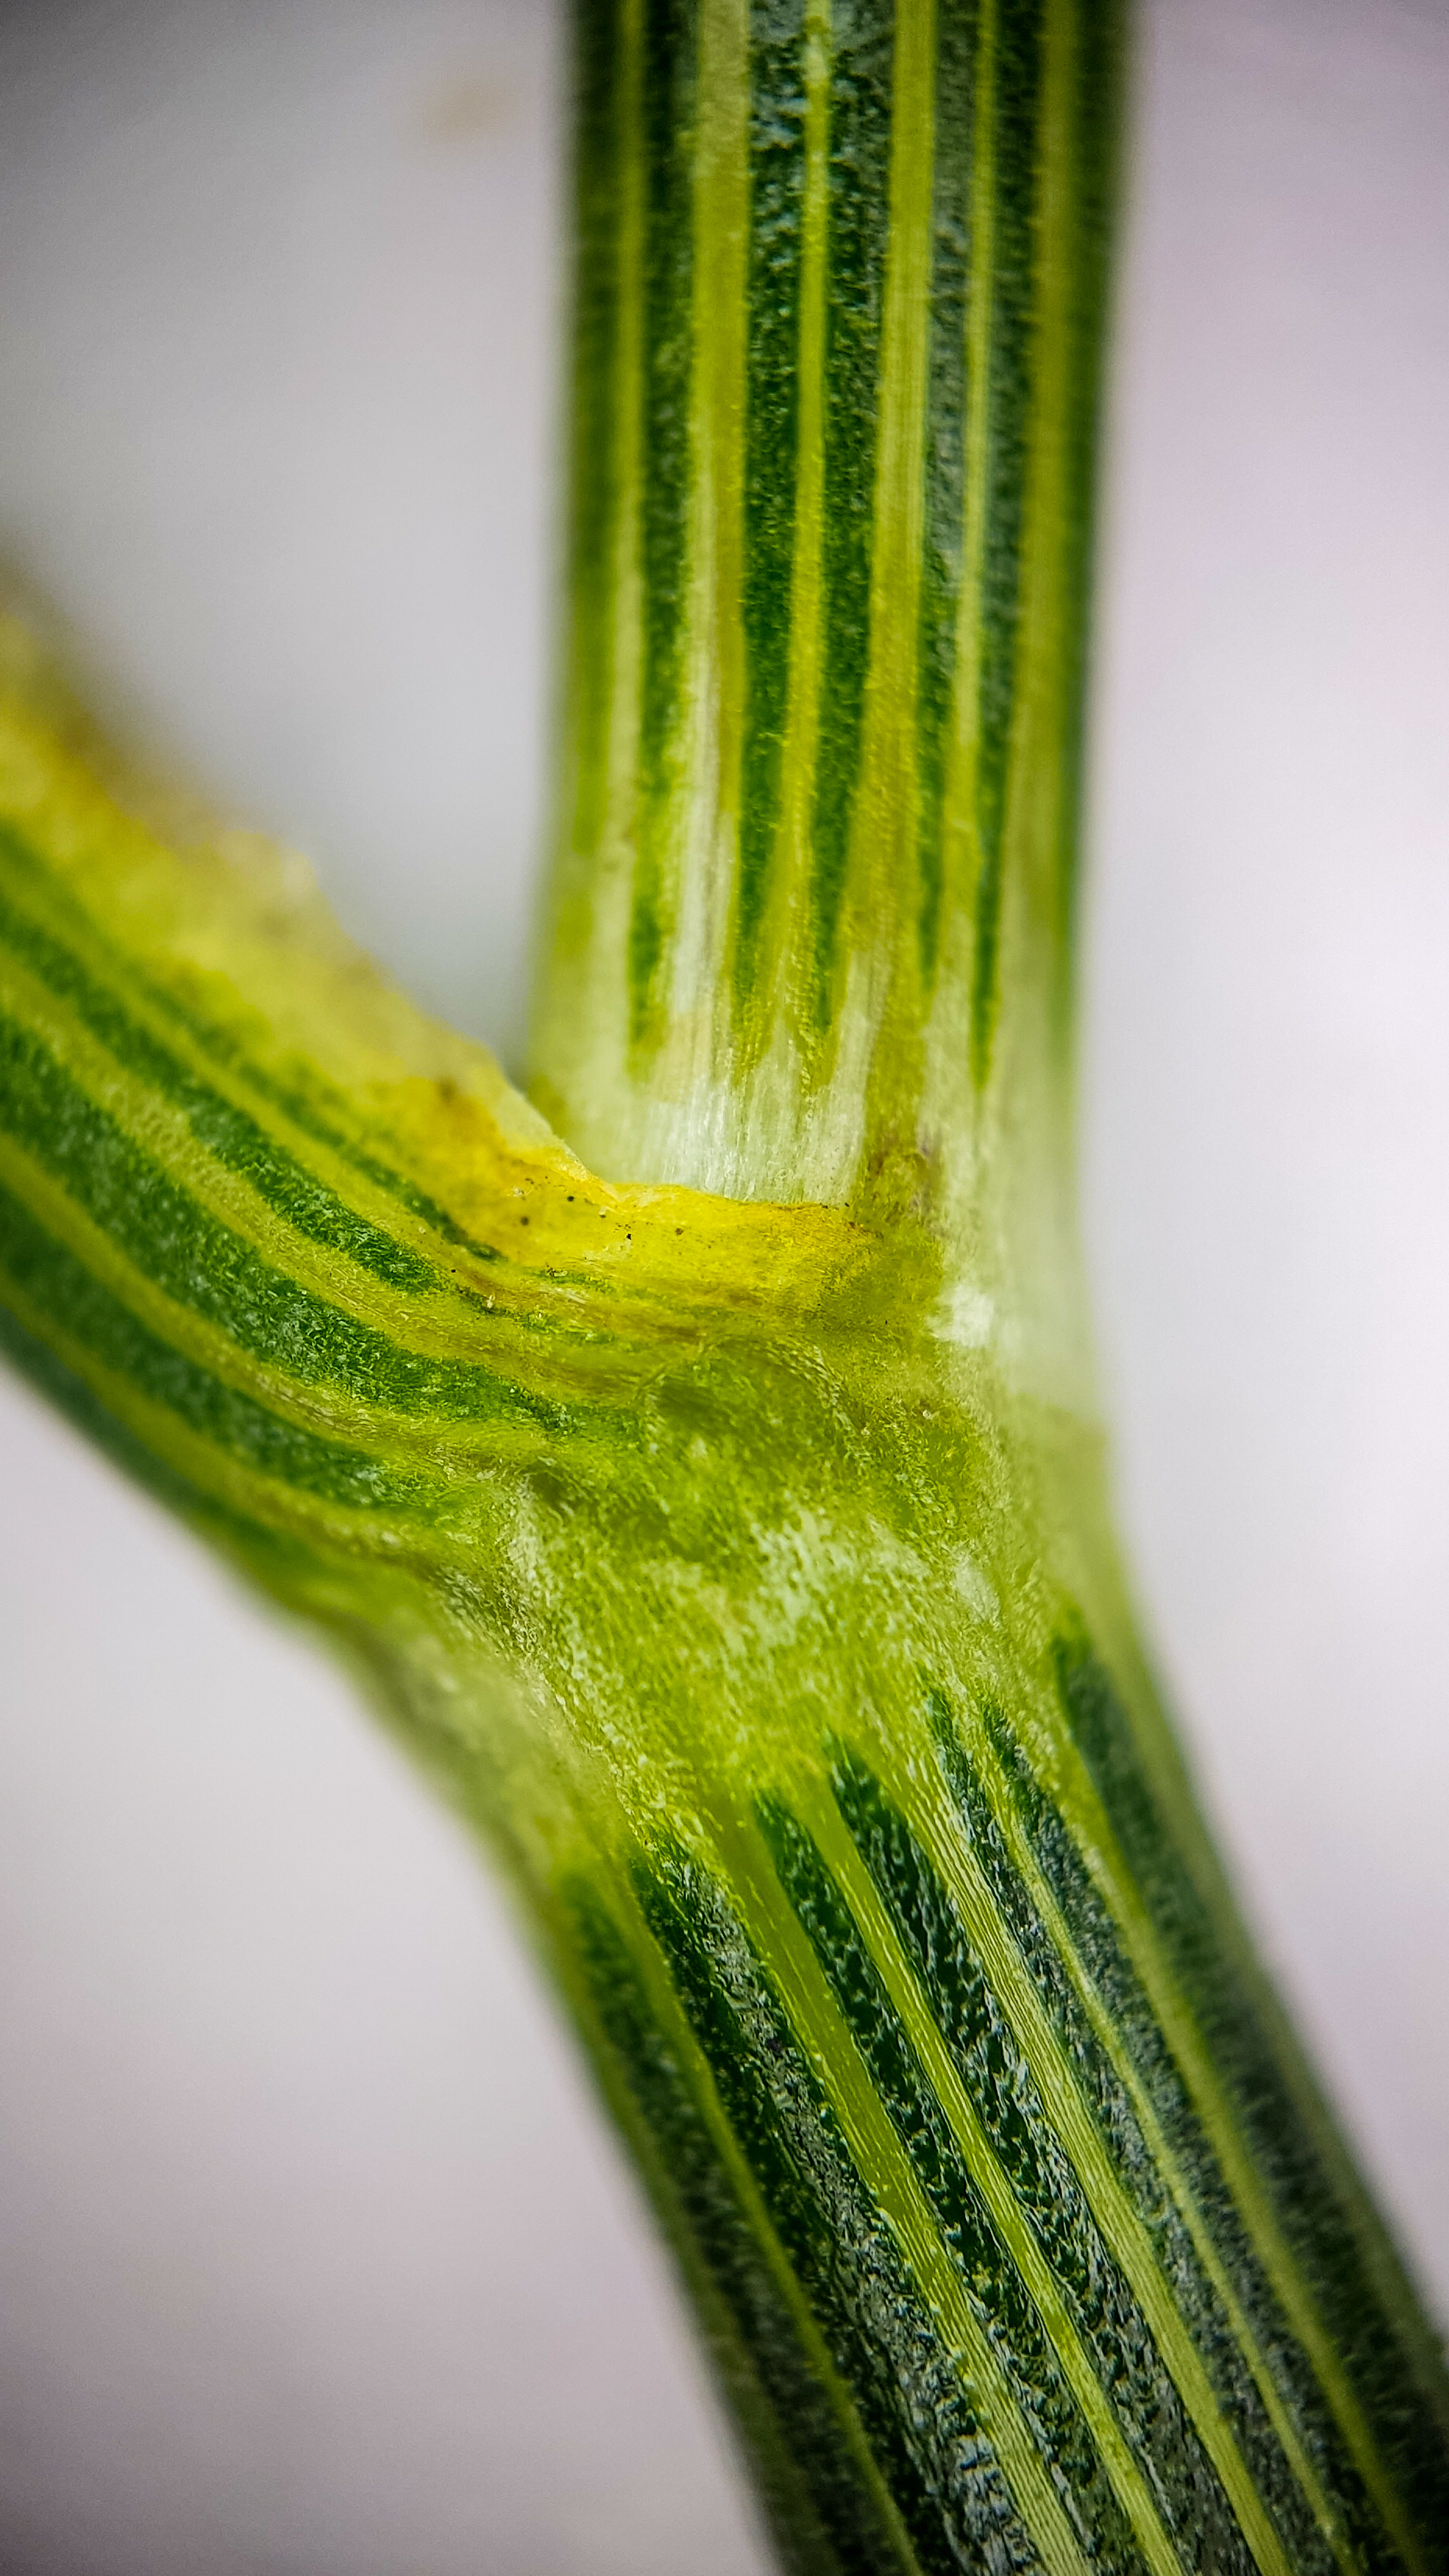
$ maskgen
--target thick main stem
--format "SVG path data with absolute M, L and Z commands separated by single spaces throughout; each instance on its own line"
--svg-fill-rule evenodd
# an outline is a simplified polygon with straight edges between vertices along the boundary
M 1291 2238 L 1338 2151 L 1280 2052 L 1122 1617 L 1091 1456 L 1063 1426 L 1091 1415 L 1071 1203 L 1069 1021 L 1086 576 L 1118 49 L 1114 9 L 1081 0 L 581 0 L 571 634 L 558 849 L 535 1060 L 539 1097 L 601 1166 L 751 1197 L 834 1202 L 930 1255 L 899 1297 L 927 1338 L 957 1451 L 936 1489 L 962 1561 L 1018 1623 L 1001 1672 L 966 1683 L 902 1572 L 881 1611 L 911 1642 L 889 1681 L 853 1625 L 867 1557 L 828 1588 L 835 1623 L 787 1745 L 699 1799 L 711 1822 L 670 1868 L 644 1858 L 601 1950 L 599 2011 L 625 1979 L 626 1919 L 660 1946 L 716 2092 L 785 2248 L 897 2517 L 892 2543 L 942 2565 L 1020 2546 L 1050 2565 L 1326 2567 L 1415 2546 L 1347 2362 L 1358 2293 L 1330 2324 L 1336 2255 Z M 1005 1461 L 994 1493 L 973 1484 L 970 1426 L 987 1422 Z M 880 2409 L 880 2370 L 903 2392 L 918 2369 L 917 2441 Z M 637 2117 L 659 2117 L 653 2085 L 614 2013 Z M 1111 1637 L 1118 1671 L 1135 1673 L 1136 1728 L 1085 1637 Z M 981 2439 L 1004 2483 L 975 2493 L 963 2460 Z M 1095 2008 L 1112 2070 L 1069 2034 Z M 763 1673 L 726 1693 L 755 1706 L 781 1686 Z M 1088 1888 L 1110 1842 L 1113 1896 Z
M 539 1097 L 599 1166 L 753 1197 L 858 1201 L 894 1184 L 965 1227 L 983 1156 L 1005 1123 L 1018 1161 L 1059 1152 L 1075 846 L 1083 600 L 1105 221 L 1115 125 L 1116 31 L 1110 6 L 787 0 L 585 0 L 579 14 L 578 245 L 570 629 L 558 859 L 535 1054 Z

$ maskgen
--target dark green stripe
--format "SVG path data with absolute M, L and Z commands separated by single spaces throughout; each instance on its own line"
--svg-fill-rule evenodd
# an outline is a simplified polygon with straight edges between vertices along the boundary
M 943 830 L 964 537 L 966 416 L 970 393 L 966 330 L 970 260 L 977 58 L 980 34 L 980 0 L 944 0 L 937 23 L 936 110 L 929 360 L 925 466 L 925 517 L 921 573 L 917 724 L 919 910 L 918 937 L 922 983 L 929 992 L 937 971 L 943 884 Z
M 613 557 L 617 500 L 617 392 L 621 177 L 624 153 L 620 70 L 623 48 L 623 0 L 574 0 L 574 172 L 573 385 L 569 528 L 570 680 L 574 762 L 572 828 L 574 847 L 585 852 L 596 846 L 604 821 L 609 723 L 614 680 Z
M 265 1203 L 310 1240 L 345 1255 L 389 1286 L 425 1290 L 442 1284 L 433 1266 L 356 1212 L 264 1131 L 254 1118 L 189 1070 L 99 983 L 69 950 L 0 897 L 0 940 L 107 1047 L 119 1066 L 179 1109 L 195 1137 L 223 1165 L 243 1178 Z
M 1061 1912 L 1080 1965 L 1095 1989 L 1147 2095 L 1170 2151 L 1183 2174 L 1256 2341 L 1292 2413 L 1324 2489 L 1369 2568 L 1398 2569 L 1401 2564 L 1334 2422 L 1310 2360 L 1287 2322 L 1160 2026 L 1107 1908 L 1096 1891 L 1066 1826 L 1025 1762 L 1003 1721 L 991 1710 L 987 1722 L 1034 1856 Z
M 639 839 L 629 940 L 631 1035 L 644 1035 L 666 934 L 666 863 L 670 792 L 675 776 L 688 595 L 691 482 L 690 404 L 693 352 L 693 122 L 697 0 L 644 0 L 642 151 L 644 182 L 642 409 L 640 526 L 642 646 L 639 758 Z
M 1322 2542 L 1308 2502 L 1288 2462 L 1224 2307 L 1196 2252 L 1191 2235 L 1152 2155 L 1129 2097 L 1095 2031 L 1056 1945 L 1010 1858 L 999 1824 L 952 1727 L 944 1693 L 928 1694 L 945 1767 L 975 1856 L 1068 2062 L 1086 2112 L 1145 2233 L 1257 2490 L 1272 2513 L 1295 2565 L 1308 2572 L 1319 2566 Z
M 781 759 L 787 719 L 799 426 L 800 309 L 806 164 L 805 0 L 752 0 L 750 12 L 750 219 L 747 285 L 747 350 L 742 607 L 745 703 L 734 962 L 735 999 L 744 1006 L 752 993 L 779 813 Z
M 1033 2303 L 957 2146 L 943 2109 L 861 1936 L 858 1924 L 812 1839 L 783 1805 L 772 1800 L 761 1807 L 761 1822 L 779 1874 L 910 2162 L 1031 2433 L 1056 2481 L 1084 2552 L 1092 2564 L 1141 2576 L 1143 2561 L 1097 2448 Z M 1224 2576 L 1238 2569 L 1240 2560 L 1223 2558 Z
M 123 1377 L 142 1396 L 165 1407 L 194 1432 L 244 1467 L 327 1501 L 357 1510 L 416 1505 L 426 1490 L 422 1477 L 394 1469 L 363 1451 L 318 1436 L 282 1418 L 212 1375 L 155 1334 L 44 1229 L 13 1194 L 0 1184 L 0 1270 L 36 1309 L 55 1317 L 69 1338 L 87 1348 L 105 1368 Z
M 233 1553 L 241 1555 L 257 1578 L 284 1598 L 299 1599 L 320 1561 L 311 1548 L 290 1534 L 279 1533 L 223 1505 L 157 1457 L 99 1400 L 94 1391 L 45 1345 L 29 1334 L 0 1298 L 0 1353 L 103 1454 L 153 1497 Z
M 437 1200 L 361 1144 L 338 1121 L 351 1106 L 309 1066 L 297 1068 L 325 1104 L 323 1109 L 294 1083 L 279 1082 L 252 1062 L 239 1041 L 186 1008 L 162 987 L 150 985 L 128 959 L 122 967 L 132 992 L 182 1027 L 204 1053 L 233 1072 L 258 1099 L 274 1108 L 295 1128 L 329 1150 L 351 1170 L 457 1250 L 490 1265 L 501 1257 L 498 1247 L 478 1239 L 462 1227 Z M 451 1285 L 443 1273 L 434 1273 L 437 1284 Z
M 109 963 L 116 983 L 181 1030 L 212 1061 L 237 1075 L 254 1095 L 279 1110 L 292 1125 L 332 1151 L 354 1171 L 457 1248 L 490 1263 L 499 1257 L 496 1248 L 471 1238 L 430 1196 L 359 1144 L 336 1121 L 349 1115 L 350 1104 L 328 1087 L 310 1066 L 305 1069 L 307 1079 L 328 1104 L 326 1112 L 293 1085 L 280 1084 L 258 1068 L 247 1056 L 238 1037 L 182 1001 L 177 994 L 151 980 L 135 957 L 120 952 L 83 910 L 34 845 L 8 823 L 0 819 L 0 867 L 19 877 L 28 891 L 38 890 L 50 910 L 58 909 L 74 935 Z
M 678 1857 L 638 1874 L 638 1895 L 711 2069 L 728 2119 L 861 2418 L 924 2570 L 942 2576 L 981 2566 L 1002 2574 L 1040 2564 L 927 2305 L 851 2155 L 835 2118 L 753 1946 L 720 1890 L 695 1863 Z
M 905 1822 L 863 1764 L 846 1754 L 835 1768 L 834 1783 L 841 1810 L 914 1966 L 941 2032 L 1030 2229 L 1061 2290 L 1094 2370 L 1150 2488 L 1165 2528 L 1179 2546 L 1211 2542 L 1215 2566 L 1250 2576 L 1253 2564 L 1227 2496 L 1161 2355 L 1139 2303 L 1101 2235 L 1072 2162 L 1051 2124 L 1019 2043 L 1002 2013 L 947 1890 Z M 1299 2512 L 1306 2552 L 1292 2562 L 1304 2575 L 1332 2564 L 1310 2521 Z
M 1064 1036 L 1069 1029 L 1085 715 L 1087 638 L 1096 508 L 1097 433 L 1106 336 L 1110 235 L 1116 196 L 1124 47 L 1122 0 L 1093 0 L 1075 18 L 1072 161 L 1075 236 L 1072 249 L 1074 284 L 1066 321 L 1068 360 L 1062 436 L 1065 464 L 1058 634 L 1062 662 L 1061 741 L 1062 789 L 1056 847 L 1055 922 L 1058 1026 Z
M 813 825 L 813 980 L 815 1025 L 827 1029 L 835 1011 L 839 928 L 848 870 L 852 818 L 860 764 L 869 643 L 880 351 L 889 228 L 890 144 L 894 0 L 839 0 L 832 14 L 828 117 L 829 190 L 823 439 L 822 652 Z
M 193 1015 L 177 1009 L 174 1016 L 188 1024 L 218 1061 L 232 1063 L 250 1091 L 274 1107 L 299 1130 L 337 1155 L 349 1168 L 456 1249 L 490 1265 L 501 1257 L 498 1246 L 481 1241 L 461 1226 L 437 1200 L 358 1143 L 293 1085 L 280 1084 L 251 1063 L 237 1043 L 210 1044 Z M 315 1087 L 340 1108 L 346 1106 L 314 1075 Z M 452 1285 L 443 1273 L 434 1273 L 437 1284 Z M 157 995 L 164 1007 L 168 997 Z M 145 990 L 138 979 L 135 990 Z
M 1079 1643 L 1064 1643 L 1057 1652 L 1063 1707 L 1160 1940 L 1193 2011 L 1288 2243 L 1310 2283 L 1338 2355 L 1390 2470 L 1425 2531 L 1449 2536 L 1449 2461 L 1428 2413 L 1406 2417 L 1402 2394 L 1416 2367 L 1383 2303 L 1334 2172 L 1293 2097 L 1255 1996 L 1220 1940 L 1188 1861 L 1150 1790 L 1127 1713 L 1101 1660 Z
M 531 1431 L 562 1430 L 573 1420 L 568 1409 L 473 1364 L 440 1359 L 405 1349 L 272 1267 L 247 1241 L 208 1213 L 84 1093 L 36 1036 L 0 1017 L 0 1125 L 54 1176 L 131 1263 L 175 1301 L 218 1328 L 243 1352 L 305 1384 L 337 1385 L 356 1400 L 408 1414 L 432 1411 L 459 1422 L 514 1423 Z
M 562 1890 L 599 2020 L 658 2153 L 661 2182 L 735 2324 L 744 2353 L 773 2414 L 794 2474 L 783 2487 L 767 2453 L 759 2462 L 767 2493 L 777 2486 L 779 2509 L 787 2528 L 799 2519 L 796 2478 L 807 2490 L 817 2528 L 842 2576 L 901 2576 L 902 2561 L 863 2482 L 831 2398 L 813 2370 L 796 2326 L 677 2050 L 659 2021 L 636 1963 L 615 1921 L 587 1881 L 574 1879 Z
M 998 0 L 993 235 L 984 520 L 979 614 L 981 643 L 976 776 L 976 819 L 980 859 L 976 901 L 971 1027 L 973 1071 L 979 1086 L 989 1070 L 995 1016 L 1004 829 L 1017 662 L 1023 528 L 1031 421 L 1040 101 L 1044 47 L 1042 0 Z

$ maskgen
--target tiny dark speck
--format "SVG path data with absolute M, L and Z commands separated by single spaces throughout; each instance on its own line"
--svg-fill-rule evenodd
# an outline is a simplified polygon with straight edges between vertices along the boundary
M 522 1215 L 519 1222 L 526 1227 L 530 1221 L 528 1215 Z

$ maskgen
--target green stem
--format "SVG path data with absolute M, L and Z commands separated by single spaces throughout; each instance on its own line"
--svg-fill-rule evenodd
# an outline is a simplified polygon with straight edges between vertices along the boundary
M 966 1238 L 983 1155 L 1008 1114 L 1017 1154 L 1061 1155 L 1090 457 L 1117 50 L 1112 9 L 858 0 L 831 11 L 793 0 L 700 0 L 697 7 L 589 0 L 581 12 L 572 610 L 558 863 L 536 1045 L 537 1089 L 560 1124 L 600 1166 L 744 1195 L 858 1202 L 890 1171 Z
M 656 2200 L 789 2564 L 800 2569 L 1301 2576 L 1449 2568 L 1449 2396 L 1435 2343 L 1250 1953 L 1135 1642 L 1108 1526 L 1070 1223 L 1068 1005 L 1084 573 L 1115 32 L 1097 1 L 592 0 L 580 19 L 578 382 L 562 836 L 539 1047 L 541 1093 L 613 1182 L 577 1160 L 480 1052 L 428 1025 L 345 948 L 284 860 L 192 831 L 131 781 L 16 650 L 0 708 L 0 1332 L 10 1353 L 119 1458 L 353 1656 L 377 1702 L 506 1868 Z

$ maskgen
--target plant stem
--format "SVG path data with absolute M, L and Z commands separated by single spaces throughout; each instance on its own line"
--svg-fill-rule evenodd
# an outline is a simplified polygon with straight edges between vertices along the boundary
M 1091 448 L 1118 50 L 1111 8 L 847 5 L 701 0 L 698 8 L 588 3 L 581 10 L 571 616 L 559 857 L 536 1045 L 539 1091 L 595 1161 L 737 1195 L 856 1201 L 884 1156 L 925 1164 L 930 1194 L 948 1206 L 1001 1076 L 1020 1094 L 1019 1054 L 1061 1076 L 1065 1064 Z
M 0 717 L 0 1331 L 11 1354 L 126 1464 L 349 1652 L 380 1706 L 502 1861 L 674 2244 L 787 2563 L 800 2569 L 1296 2576 L 1449 2567 L 1449 2397 L 1435 2343 L 1250 1953 L 1135 1640 L 1107 1517 L 1071 1215 L 1070 960 L 1090 479 L 1117 46 L 1111 9 L 1083 0 L 588 0 L 579 17 L 577 372 L 560 840 L 538 1039 L 539 1093 L 591 1171 L 474 1049 L 425 1023 L 344 947 L 284 860 L 179 828 L 15 652 Z

